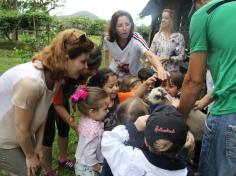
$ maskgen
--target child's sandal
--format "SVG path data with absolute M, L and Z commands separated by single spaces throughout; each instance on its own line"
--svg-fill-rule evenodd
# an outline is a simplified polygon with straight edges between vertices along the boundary
M 69 169 L 70 171 L 74 171 L 74 169 L 75 161 L 73 160 L 67 159 L 62 161 L 58 160 L 58 162 L 59 166 L 63 168 Z

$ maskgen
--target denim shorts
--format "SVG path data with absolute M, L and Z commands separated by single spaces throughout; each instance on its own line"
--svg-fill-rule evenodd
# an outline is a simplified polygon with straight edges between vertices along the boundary
M 100 176 L 100 174 L 98 172 L 94 171 L 92 167 L 86 166 L 81 164 L 77 162 L 76 161 L 75 168 L 75 172 L 76 176 Z
M 216 116 L 211 114 L 207 117 L 206 122 L 202 145 L 200 157 L 199 170 L 199 174 L 202 176 L 236 176 L 236 112 L 231 114 Z

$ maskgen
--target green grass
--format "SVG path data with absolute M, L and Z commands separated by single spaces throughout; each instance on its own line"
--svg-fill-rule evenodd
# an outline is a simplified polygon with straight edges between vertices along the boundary
M 58 158 L 58 151 L 57 136 L 55 136 L 55 139 L 53 145 L 53 167 L 54 169 L 58 169 L 59 175 L 62 176 L 73 176 L 76 175 L 72 172 L 62 168 L 58 168 L 58 162 L 57 164 Z M 78 141 L 78 137 L 73 129 L 70 129 L 69 137 L 69 141 L 68 152 L 71 159 L 72 159 L 76 158 L 74 156 L 75 154 Z
M 1 74 L 8 69 L 14 66 L 19 64 L 20 62 L 21 64 L 21 60 L 19 56 L 14 55 L 13 51 L 11 50 L 6 50 L 0 49 L 0 74 Z

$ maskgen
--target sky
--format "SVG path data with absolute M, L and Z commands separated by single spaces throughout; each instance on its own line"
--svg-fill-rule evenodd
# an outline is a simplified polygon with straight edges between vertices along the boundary
M 114 12 L 118 10 L 125 10 L 129 12 L 132 16 L 136 25 L 144 24 L 146 25 L 150 25 L 151 21 L 151 17 L 146 17 L 143 19 L 138 19 L 138 15 L 142 10 L 148 2 L 150 0 L 65 0 L 64 7 L 63 7 L 52 12 L 52 14 L 61 15 L 70 15 L 77 12 L 82 11 L 88 11 L 103 19 L 109 20 Z

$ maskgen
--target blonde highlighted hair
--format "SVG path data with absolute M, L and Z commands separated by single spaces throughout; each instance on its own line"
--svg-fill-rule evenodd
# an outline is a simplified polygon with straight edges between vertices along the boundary
M 134 87 L 139 81 L 141 84 L 141 80 L 136 76 L 130 75 L 126 75 L 120 83 L 119 87 L 121 92 L 128 92 L 132 90 L 133 87 L 134 89 Z
M 92 41 L 86 37 L 85 33 L 77 29 L 66 29 L 58 34 L 48 46 L 44 48 L 38 53 L 33 56 L 32 59 L 33 62 L 37 60 L 41 61 L 45 69 L 52 73 L 52 78 L 56 80 L 60 80 L 63 79 L 67 71 L 67 64 L 68 58 L 70 59 L 74 59 L 81 55 L 83 53 L 88 53 L 93 49 L 94 45 Z
M 174 29 L 174 14 L 175 14 L 174 10 L 168 9 L 169 8 L 165 9 L 162 11 L 162 14 L 165 12 L 169 14 L 171 19 L 171 27 L 170 25 L 171 28 L 172 33 Z M 160 30 L 158 31 L 163 31 L 162 27 L 161 29 L 161 24 L 160 26 Z
M 126 124 L 129 122 L 135 122 L 139 116 L 141 116 L 149 114 L 149 107 L 141 98 L 137 97 L 132 97 L 127 99 L 120 104 L 119 105 L 117 111 L 117 119 L 120 124 Z

